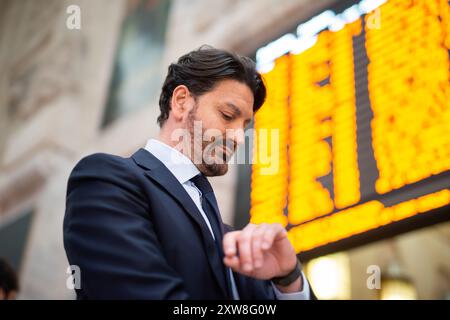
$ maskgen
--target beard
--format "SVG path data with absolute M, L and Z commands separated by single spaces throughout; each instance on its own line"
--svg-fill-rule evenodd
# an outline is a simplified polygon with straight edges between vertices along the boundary
M 187 127 L 191 141 L 190 141 L 192 160 L 194 164 L 205 176 L 220 176 L 226 174 L 228 170 L 228 162 L 236 149 L 236 143 L 232 140 L 228 140 L 222 135 L 216 135 L 211 137 L 211 139 L 205 139 L 206 135 L 205 134 L 206 129 L 201 126 L 201 134 L 195 131 L 195 121 L 201 121 L 196 118 L 197 105 L 195 105 L 193 109 L 189 113 L 187 119 Z

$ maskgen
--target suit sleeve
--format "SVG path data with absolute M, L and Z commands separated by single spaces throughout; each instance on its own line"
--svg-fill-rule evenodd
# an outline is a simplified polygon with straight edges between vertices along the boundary
M 68 183 L 65 215 L 63 228 L 64 244 L 70 264 L 79 266 L 81 273 L 81 289 L 76 291 L 91 299 L 189 299 L 182 280 L 165 259 L 148 213 L 149 208 L 134 174 L 121 158 L 103 154 L 95 154 L 81 160 L 73 170 Z

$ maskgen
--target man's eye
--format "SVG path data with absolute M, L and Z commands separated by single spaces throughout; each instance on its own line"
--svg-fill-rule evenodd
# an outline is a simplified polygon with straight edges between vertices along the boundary
M 233 117 L 228 115 L 224 113 L 222 113 L 223 118 L 228 121 L 230 121 L 234 118 Z

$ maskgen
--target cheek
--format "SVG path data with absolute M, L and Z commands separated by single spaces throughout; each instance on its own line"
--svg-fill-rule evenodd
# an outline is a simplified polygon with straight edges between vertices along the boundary
M 218 112 L 214 110 L 210 110 L 209 112 L 199 113 L 197 115 L 197 120 L 202 122 L 202 126 L 204 130 L 211 129 L 217 129 L 221 131 L 221 132 L 225 132 L 226 126 L 224 119 L 221 117 L 220 112 Z

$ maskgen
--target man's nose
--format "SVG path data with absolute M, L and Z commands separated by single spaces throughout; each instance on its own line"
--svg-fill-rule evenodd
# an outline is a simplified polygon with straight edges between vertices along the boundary
M 237 146 L 240 145 L 244 144 L 245 140 L 245 134 L 243 129 L 242 128 L 238 128 L 234 130 L 234 139 L 233 139 L 237 145 Z

